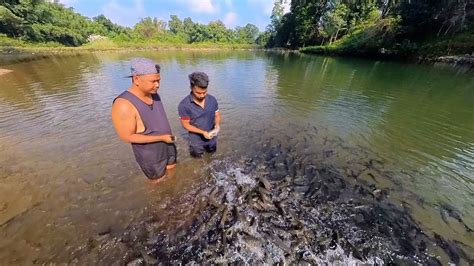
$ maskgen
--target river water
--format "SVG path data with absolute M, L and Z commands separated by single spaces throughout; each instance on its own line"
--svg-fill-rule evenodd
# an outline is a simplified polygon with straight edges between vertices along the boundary
M 232 159 L 233 164 L 274 147 L 287 147 L 295 154 L 324 153 L 323 159 L 336 165 L 340 157 L 331 156 L 345 153 L 346 170 L 350 172 L 353 162 L 369 158 L 378 163 L 385 174 L 376 187 L 388 192 L 387 200 L 396 205 L 402 205 L 427 236 L 437 235 L 458 245 L 466 255 L 456 262 L 468 263 L 474 251 L 474 90 L 474 76 L 465 70 L 442 66 L 431 66 L 293 54 L 239 51 L 154 51 L 150 52 L 107 52 L 48 58 L 35 61 L 2 66 L 13 71 L 0 77 L 0 261 L 7 263 L 82 262 L 87 260 L 79 255 L 90 239 L 105 233 L 119 235 L 143 217 L 165 213 L 169 203 L 208 182 L 205 172 Z M 179 164 L 173 177 L 156 188 L 149 185 L 135 162 L 130 146 L 119 141 L 110 122 L 111 101 L 129 86 L 129 61 L 136 56 L 152 58 L 161 64 L 162 81 L 159 90 L 173 131 L 177 136 Z M 177 116 L 177 105 L 189 92 L 187 75 L 194 71 L 205 71 L 210 77 L 209 93 L 218 99 L 222 117 L 222 125 L 217 153 L 195 161 L 188 155 L 185 137 Z M 308 136 L 340 143 L 321 151 Z M 435 254 L 442 263 L 456 260 L 445 254 Z M 171 227 L 174 220 L 170 219 L 167 224 Z M 186 202 L 178 208 L 186 209 Z

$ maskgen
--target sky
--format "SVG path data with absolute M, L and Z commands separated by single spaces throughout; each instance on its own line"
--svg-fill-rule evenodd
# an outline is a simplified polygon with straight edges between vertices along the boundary
M 67 7 L 71 7 L 80 14 L 91 18 L 103 14 L 113 22 L 123 26 L 133 27 L 141 18 L 148 17 L 156 18 L 168 22 L 171 15 L 176 15 L 182 20 L 187 17 L 191 17 L 194 22 L 206 24 L 211 21 L 220 19 L 225 24 L 227 28 L 234 28 L 237 26 L 244 26 L 248 23 L 256 25 L 262 32 L 270 22 L 270 17 L 273 6 L 274 0 L 61 0 L 59 1 Z M 289 11 L 289 2 L 285 7 L 285 11 Z

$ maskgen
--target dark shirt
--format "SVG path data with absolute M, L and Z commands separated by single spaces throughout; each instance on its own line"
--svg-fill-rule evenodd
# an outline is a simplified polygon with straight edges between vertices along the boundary
M 215 125 L 215 115 L 219 110 L 218 104 L 216 98 L 211 95 L 206 95 L 205 100 L 205 104 L 204 108 L 203 108 L 193 101 L 193 95 L 189 94 L 179 103 L 178 108 L 178 112 L 181 120 L 189 120 L 190 124 L 200 129 L 205 131 L 209 131 L 213 129 Z M 189 132 L 190 145 L 203 145 L 210 141 L 205 138 L 202 134 L 192 133 L 194 132 Z

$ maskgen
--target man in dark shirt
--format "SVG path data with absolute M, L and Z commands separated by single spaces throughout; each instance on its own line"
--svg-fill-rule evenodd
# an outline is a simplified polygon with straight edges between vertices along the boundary
M 178 106 L 178 110 L 181 122 L 183 126 L 189 133 L 189 140 L 190 152 L 193 157 L 201 157 L 204 151 L 211 152 L 215 152 L 217 148 L 217 134 L 220 129 L 220 122 L 221 118 L 216 98 L 211 95 L 209 95 L 207 90 L 209 82 L 208 76 L 202 72 L 194 72 L 188 76 L 190 81 L 191 93 L 182 100 Z

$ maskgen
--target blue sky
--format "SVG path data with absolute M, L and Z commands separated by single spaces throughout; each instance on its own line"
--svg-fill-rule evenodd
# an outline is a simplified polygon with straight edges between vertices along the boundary
M 88 17 L 92 17 L 103 14 L 115 23 L 125 26 L 133 26 L 142 18 L 149 16 L 158 18 L 167 22 L 171 15 L 176 15 L 182 20 L 187 17 L 191 17 L 193 21 L 206 24 L 210 21 L 219 19 L 229 28 L 233 28 L 237 26 L 244 26 L 248 23 L 255 24 L 262 32 L 269 23 L 274 0 L 60 0 L 66 7 L 73 7 L 76 12 Z

